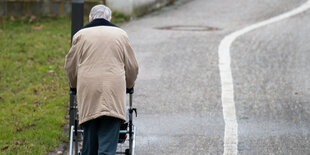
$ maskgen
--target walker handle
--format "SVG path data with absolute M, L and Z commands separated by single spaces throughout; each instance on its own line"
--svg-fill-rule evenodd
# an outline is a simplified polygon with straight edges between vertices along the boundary
M 126 91 L 127 94 L 133 94 L 134 92 L 134 88 L 127 88 Z
M 70 94 L 72 95 L 76 95 L 77 91 L 77 89 L 75 88 L 70 88 Z

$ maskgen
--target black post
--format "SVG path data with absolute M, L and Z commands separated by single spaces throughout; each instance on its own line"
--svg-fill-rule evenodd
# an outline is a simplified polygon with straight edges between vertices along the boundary
M 72 0 L 72 15 L 71 19 L 72 17 L 71 28 L 71 42 L 72 40 L 73 35 L 77 32 L 83 27 L 84 11 L 84 0 Z
M 72 42 L 72 41 L 74 34 L 80 30 L 83 26 L 84 14 L 84 0 L 72 0 L 72 7 L 71 26 L 71 44 Z M 70 89 L 70 97 L 69 114 L 70 118 L 69 123 L 69 128 L 70 129 L 73 124 L 74 126 L 76 122 L 75 121 L 76 117 L 77 109 L 75 102 L 76 89 Z M 69 130 L 69 138 L 70 136 L 70 130 Z M 75 129 L 77 129 L 76 126 Z

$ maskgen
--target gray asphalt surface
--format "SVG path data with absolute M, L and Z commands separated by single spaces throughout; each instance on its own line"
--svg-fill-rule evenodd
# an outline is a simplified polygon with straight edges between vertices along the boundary
M 235 84 L 236 105 L 239 128 L 239 148 L 240 154 L 300 154 L 310 154 L 310 82 L 310 45 L 309 47 L 310 33 L 310 11 L 275 24 L 270 25 L 256 31 L 251 32 L 237 40 L 232 50 L 232 59 L 234 60 L 232 65 Z
M 128 33 L 140 65 L 140 71 L 134 98 L 134 104 L 138 110 L 138 117 L 133 121 L 137 127 L 136 154 L 140 155 L 179 154 L 183 155 L 194 154 L 223 154 L 224 147 L 223 142 L 225 126 L 223 116 L 221 101 L 221 88 L 218 65 L 218 47 L 221 40 L 230 33 L 247 26 L 291 10 L 301 5 L 306 0 L 193 0 L 184 4 L 168 7 L 146 16 L 122 25 Z M 263 27 L 242 36 L 233 43 L 231 48 L 232 72 L 234 83 L 239 142 L 238 147 L 239 154 L 282 154 L 305 155 L 310 154 L 310 60 L 310 24 L 310 10 L 306 12 L 280 22 Z M 180 31 L 155 29 L 158 27 L 175 25 L 209 26 L 219 28 L 219 31 Z

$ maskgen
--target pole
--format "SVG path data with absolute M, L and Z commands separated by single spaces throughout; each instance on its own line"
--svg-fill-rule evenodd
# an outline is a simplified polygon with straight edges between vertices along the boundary
M 71 24 L 71 44 L 72 42 L 72 41 L 74 34 L 80 30 L 83 26 L 84 12 L 84 0 L 72 0 L 72 7 Z M 75 120 L 77 109 L 75 108 L 77 108 L 74 102 L 76 93 L 76 90 L 70 89 L 70 104 L 69 111 L 70 119 L 69 123 L 70 127 L 75 124 Z
M 84 12 L 84 0 L 72 0 L 72 8 L 71 31 L 71 41 L 72 43 L 72 39 L 75 33 L 79 31 L 83 26 Z

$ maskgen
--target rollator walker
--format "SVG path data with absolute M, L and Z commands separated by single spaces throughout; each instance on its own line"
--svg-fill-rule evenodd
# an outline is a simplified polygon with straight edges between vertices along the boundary
M 131 89 L 127 89 L 126 93 L 129 94 L 129 104 L 127 113 L 128 119 L 125 123 L 121 124 L 120 128 L 120 132 L 116 154 L 134 155 L 135 149 L 135 140 L 136 128 L 133 124 L 133 114 L 134 112 L 137 118 L 137 109 L 132 107 L 133 94 L 134 90 L 133 88 Z M 76 96 L 76 92 L 77 92 L 75 88 L 70 88 L 70 97 L 69 114 L 70 118 L 69 122 L 70 128 L 69 132 L 70 138 L 70 142 L 69 155 L 80 155 L 81 153 L 83 138 L 83 130 L 78 124 L 79 120 L 78 119 L 78 112 Z

